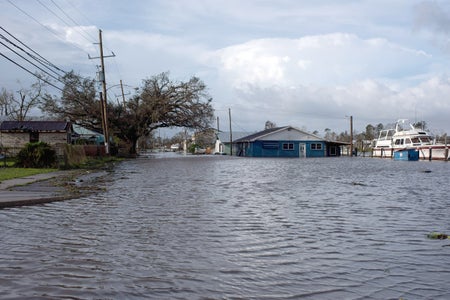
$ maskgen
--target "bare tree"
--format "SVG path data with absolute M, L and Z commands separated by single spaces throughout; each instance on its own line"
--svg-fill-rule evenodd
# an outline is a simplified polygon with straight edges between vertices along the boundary
M 22 121 L 26 120 L 29 113 L 32 109 L 38 107 L 44 86 L 42 81 L 38 80 L 36 83 L 32 84 L 29 89 L 22 88 L 17 92 L 18 98 L 11 92 L 6 91 L 3 87 L 0 97 L 0 115 L 9 116 L 10 119 L 18 121 Z
M 11 111 L 11 107 L 13 100 L 14 94 L 8 91 L 4 88 L 2 88 L 0 95 L 0 116 L 8 116 L 10 111 Z
M 47 93 L 42 96 L 42 100 L 40 106 L 41 110 L 57 118 L 62 119 L 68 118 L 71 122 L 82 125 L 92 130 L 101 131 L 102 127 L 101 114 L 101 108 L 99 98 L 96 98 L 96 83 L 94 79 L 87 78 L 83 78 L 73 72 L 69 72 L 61 78 L 64 82 L 64 86 L 62 95 L 51 95 Z

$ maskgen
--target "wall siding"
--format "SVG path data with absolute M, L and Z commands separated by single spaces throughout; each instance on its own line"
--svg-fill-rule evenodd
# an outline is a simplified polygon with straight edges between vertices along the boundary
M 15 156 L 26 144 L 30 142 L 30 133 L 26 132 L 1 132 L 1 143 L 3 147 L 7 148 L 9 153 Z M 51 146 L 56 150 L 58 155 L 60 155 L 63 153 L 62 146 L 63 145 L 68 143 L 68 134 L 65 132 L 39 132 L 39 141 L 47 143 Z
M 322 157 L 326 156 L 326 147 L 324 142 L 318 141 L 265 141 L 261 141 L 259 140 L 244 146 L 242 153 L 243 156 L 252 157 L 299 157 L 299 144 L 305 144 L 306 150 L 306 157 Z M 311 150 L 311 143 L 322 144 L 322 150 Z M 293 144 L 294 149 L 290 150 L 283 150 L 283 143 L 289 143 Z

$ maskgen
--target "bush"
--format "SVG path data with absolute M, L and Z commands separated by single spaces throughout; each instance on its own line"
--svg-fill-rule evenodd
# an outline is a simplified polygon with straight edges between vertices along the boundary
M 51 148 L 47 143 L 41 142 L 27 143 L 24 148 L 17 154 L 15 166 L 19 167 L 30 168 L 46 168 L 55 167 L 57 164 L 57 160 L 56 151 Z
M 86 163 L 87 160 L 86 153 L 83 145 L 73 145 L 65 144 L 64 147 L 64 159 L 60 168 L 65 169 L 67 169 L 79 167 L 85 163 Z
M 200 147 L 196 144 L 194 143 L 192 144 L 188 147 L 188 152 L 192 154 L 194 154 L 196 150 L 196 148 Z

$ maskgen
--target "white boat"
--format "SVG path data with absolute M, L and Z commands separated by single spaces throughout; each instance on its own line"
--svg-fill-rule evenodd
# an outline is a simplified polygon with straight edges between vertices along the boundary
M 424 130 L 416 128 L 405 119 L 401 119 L 396 122 L 395 129 L 382 130 L 379 135 L 378 139 L 376 139 L 372 152 L 374 157 L 385 157 L 390 158 L 394 157 L 394 152 L 409 149 L 416 149 L 419 153 L 419 159 L 432 160 L 449 160 L 449 148 L 447 144 L 441 144 L 435 143 L 435 140 L 433 136 Z

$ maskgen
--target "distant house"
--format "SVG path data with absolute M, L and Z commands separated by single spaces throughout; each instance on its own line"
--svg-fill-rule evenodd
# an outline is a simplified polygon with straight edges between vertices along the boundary
M 76 124 L 72 124 L 73 129 L 73 133 L 71 139 L 73 144 L 74 143 L 85 144 L 100 145 L 104 144 L 104 135 L 98 132 L 90 130 L 86 128 Z
M 239 139 L 243 137 L 248 136 L 248 132 L 232 132 L 231 136 L 230 137 L 230 132 L 220 132 L 216 133 L 216 140 L 215 145 L 214 154 L 225 154 L 229 155 L 230 153 L 230 140 L 233 139 L 233 151 L 233 155 L 236 155 L 236 151 L 237 151 L 236 145 L 234 142 L 234 140 Z
M 66 144 L 71 142 L 71 136 L 73 131 L 71 123 L 66 121 L 3 121 L 0 125 L 0 143 L 1 147 L 8 150 L 8 152 L 14 155 L 18 153 L 27 143 L 32 142 L 39 142 L 39 141 L 47 143 L 55 148 L 59 155 L 62 151 L 62 145 Z
M 327 141 L 317 136 L 298 129 L 291 126 L 278 127 L 267 129 L 254 134 L 243 137 L 233 141 L 236 145 L 237 149 L 236 155 L 250 157 L 316 157 L 341 156 L 341 144 L 338 142 L 333 142 Z

